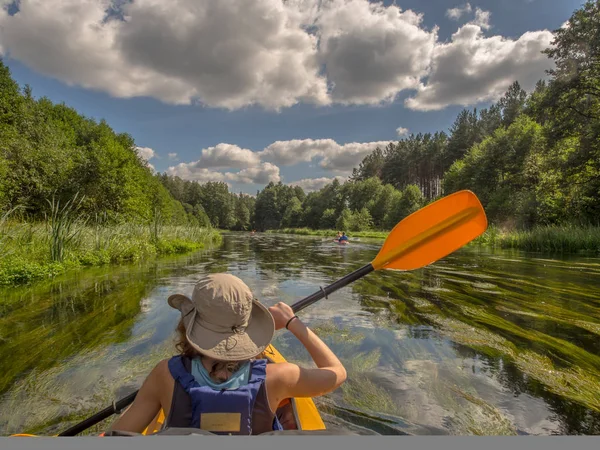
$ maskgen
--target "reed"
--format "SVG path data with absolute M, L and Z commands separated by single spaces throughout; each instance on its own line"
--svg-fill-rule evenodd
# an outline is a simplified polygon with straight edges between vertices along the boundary
M 221 234 L 217 230 L 187 225 L 162 225 L 157 239 L 153 229 L 144 224 L 134 223 L 109 224 L 107 220 L 101 216 L 96 216 L 86 224 L 84 218 L 78 217 L 74 214 L 65 216 L 60 214 L 66 206 L 58 206 L 56 202 L 49 222 L 33 223 L 8 221 L 4 215 L 0 227 L 0 285 L 17 285 L 54 277 L 74 268 L 86 266 L 97 266 L 141 261 L 164 255 L 182 254 L 200 249 L 207 245 L 218 245 L 221 241 Z
M 76 215 L 83 200 L 83 197 L 77 202 L 78 194 L 77 192 L 74 197 L 70 199 L 61 207 L 60 200 L 56 200 L 53 194 L 52 200 L 46 200 L 50 206 L 50 217 L 46 219 L 50 236 L 50 252 L 51 260 L 55 262 L 63 262 L 65 255 L 65 248 L 83 231 L 84 221 Z

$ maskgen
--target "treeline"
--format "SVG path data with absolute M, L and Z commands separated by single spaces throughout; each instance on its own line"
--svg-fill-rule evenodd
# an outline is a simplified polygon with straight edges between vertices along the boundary
M 138 222 L 151 221 L 160 216 L 165 223 L 186 221 L 186 212 L 181 204 L 174 200 L 158 178 L 154 176 L 147 164 L 137 153 L 134 141 L 130 134 L 116 134 L 105 121 L 97 122 L 82 116 L 73 109 L 63 104 L 54 104 L 46 98 L 34 99 L 30 87 L 26 86 L 22 91 L 12 78 L 7 67 L 0 61 L 0 211 L 6 211 L 18 207 L 20 216 L 33 220 L 43 219 L 50 214 L 51 206 L 49 202 L 53 197 L 62 204 L 77 196 L 84 199 L 80 206 L 80 213 L 89 217 L 101 215 L 111 222 Z
M 401 219 L 428 202 L 461 189 L 471 189 L 481 200 L 491 222 L 503 227 L 528 229 L 538 225 L 600 225 L 600 4 L 598 0 L 588 2 L 570 18 L 569 26 L 556 31 L 553 46 L 544 52 L 555 61 L 556 68 L 548 73 L 550 79 L 539 81 L 532 93 L 526 93 L 516 81 L 498 102 L 485 109 L 462 110 L 448 133 L 442 132 L 412 135 L 367 156 L 353 172 L 351 179 L 342 185 L 337 180 L 317 192 L 306 194 L 300 188 L 270 183 L 255 198 L 229 194 L 225 184 L 209 183 L 200 188 L 197 184 L 163 176 L 162 181 L 176 198 L 185 203 L 187 211 L 195 211 L 201 204 L 214 226 L 235 229 L 276 229 L 286 227 L 302 227 L 356 231 L 370 229 L 389 229 Z
M 572 15 L 567 26 L 556 31 L 552 47 L 543 52 L 555 61 L 555 69 L 548 72 L 549 80 L 538 82 L 533 92 L 527 94 L 516 81 L 499 102 L 483 110 L 462 110 L 448 133 L 420 134 L 411 136 L 382 150 L 378 149 L 363 160 L 351 177 L 355 182 L 375 177 L 385 184 L 402 190 L 411 185 L 418 186 L 427 202 L 461 189 L 472 189 L 481 200 L 492 223 L 528 229 L 536 225 L 600 225 L 600 1 L 589 1 Z
M 441 196 L 463 189 L 472 189 L 482 201 L 491 223 L 527 229 L 537 225 L 600 225 L 600 0 L 589 1 L 570 18 L 569 25 L 556 31 L 553 46 L 544 52 L 555 61 L 555 69 L 528 94 L 515 82 L 498 102 L 485 109 L 465 109 L 459 114 L 449 132 L 418 134 L 377 149 L 363 160 L 346 183 L 333 182 L 316 192 L 306 193 L 299 187 L 270 183 L 254 197 L 230 192 L 226 183 L 212 182 L 203 184 L 161 174 L 153 175 L 146 162 L 138 156 L 132 136 L 115 133 L 103 120 L 99 123 L 84 117 L 63 104 L 57 105 L 44 98 L 35 101 L 28 86 L 21 92 L 4 65 L 0 64 L 0 210 L 6 211 L 19 205 L 33 219 L 42 219 L 49 210 L 48 199 L 54 196 L 65 201 L 77 194 L 84 196 L 82 211 L 91 216 L 102 214 L 110 221 L 191 224 L 237 230 L 303 227 L 355 231 L 371 229 L 387 230 L 408 214 Z

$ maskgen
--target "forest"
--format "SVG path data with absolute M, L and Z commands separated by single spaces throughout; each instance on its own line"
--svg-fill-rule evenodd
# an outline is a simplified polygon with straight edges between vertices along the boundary
M 555 65 L 528 94 L 516 80 L 498 102 L 483 109 L 463 109 L 448 131 L 411 135 L 367 155 L 344 184 L 335 180 L 318 191 L 306 193 L 298 186 L 272 182 L 254 196 L 230 192 L 225 182 L 198 183 L 155 172 L 138 154 L 132 135 L 115 133 L 106 120 L 94 121 L 64 104 L 55 104 L 46 98 L 34 98 L 30 86 L 18 87 L 5 63 L 0 64 L 0 285 L 20 282 L 58 272 L 70 265 L 92 265 L 140 259 L 151 255 L 183 252 L 220 238 L 216 230 L 337 230 L 351 232 L 374 230 L 387 231 L 408 214 L 442 196 L 463 189 L 471 189 L 480 198 L 496 236 L 502 233 L 509 246 L 528 248 L 526 244 L 512 238 L 520 233 L 543 233 L 551 241 L 580 235 L 580 242 L 556 247 L 561 250 L 600 249 L 600 10 L 600 0 L 589 1 L 573 14 L 566 26 L 555 31 L 555 40 L 545 52 Z
M 483 109 L 465 109 L 458 115 L 449 131 L 413 135 L 375 151 L 364 159 L 344 184 L 334 181 L 320 190 L 306 194 L 299 187 L 270 183 L 254 197 L 230 195 L 225 184 L 208 183 L 203 186 L 166 175 L 159 176 L 163 184 L 198 220 L 205 220 L 205 212 L 213 226 L 233 230 L 257 229 L 261 231 L 286 228 L 332 229 L 352 231 L 389 230 L 402 218 L 430 202 L 461 189 L 470 189 L 478 195 L 492 224 L 503 230 L 527 230 L 551 226 L 574 227 L 599 227 L 600 216 L 600 1 L 589 1 L 568 21 L 568 26 L 555 31 L 555 40 L 545 54 L 554 60 L 555 66 L 528 94 L 516 80 L 499 101 Z

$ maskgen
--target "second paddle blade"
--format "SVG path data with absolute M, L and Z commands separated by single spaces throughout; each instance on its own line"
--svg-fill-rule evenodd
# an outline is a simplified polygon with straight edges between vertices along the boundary
M 474 193 L 464 190 L 445 197 L 427 206 L 408 216 L 395 226 L 388 236 L 383 246 L 372 264 L 375 270 L 387 269 L 412 270 L 423 267 L 448 255 L 482 234 L 487 229 L 487 219 L 481 203 Z

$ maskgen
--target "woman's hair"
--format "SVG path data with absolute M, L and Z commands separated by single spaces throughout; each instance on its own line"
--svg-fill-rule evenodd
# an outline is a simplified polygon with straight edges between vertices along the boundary
M 178 324 L 176 330 L 178 334 L 178 338 L 175 346 L 181 355 L 191 358 L 201 357 L 203 356 L 191 346 L 186 336 L 186 331 L 182 318 Z M 241 361 L 219 361 L 215 360 L 211 370 L 209 373 L 211 377 L 221 370 L 225 369 L 230 375 L 237 371 L 242 365 L 249 360 Z M 256 358 L 263 358 L 263 354 L 259 354 Z

